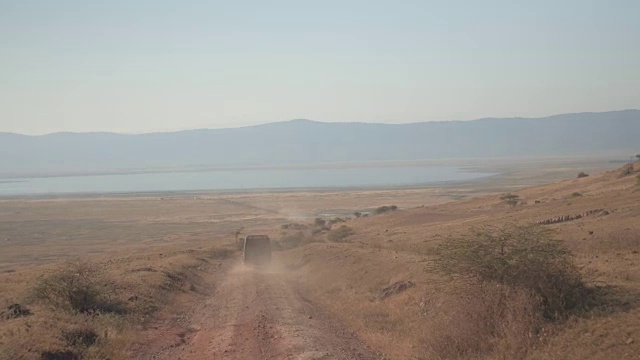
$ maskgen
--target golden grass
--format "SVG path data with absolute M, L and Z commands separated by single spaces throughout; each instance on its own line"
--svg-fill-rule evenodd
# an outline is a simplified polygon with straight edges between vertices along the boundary
M 153 320 L 164 313 L 172 313 L 173 304 L 181 297 L 198 297 L 205 293 L 222 261 L 234 252 L 227 248 L 204 248 L 199 250 L 183 251 L 174 250 L 165 253 L 142 256 L 127 256 L 103 260 L 94 259 L 70 262 L 49 266 L 49 270 L 36 269 L 2 277 L 0 284 L 3 290 L 0 305 L 19 303 L 31 310 L 32 315 L 3 320 L 0 335 L 0 359 L 39 359 L 65 355 L 86 359 L 128 359 L 131 348 L 139 339 L 136 334 Z M 77 302 L 77 289 L 101 290 L 86 298 L 77 306 L 69 302 L 66 296 L 70 295 Z M 80 283 L 67 281 L 75 274 L 82 279 Z M 118 304 L 118 311 L 112 311 L 108 305 Z M 108 293 L 102 290 L 109 288 Z
M 324 308 L 373 347 L 391 359 L 477 357 L 502 359 L 528 357 L 533 359 L 632 358 L 640 353 L 640 259 L 637 236 L 640 232 L 640 196 L 634 176 L 620 177 L 619 171 L 598 175 L 595 168 L 570 166 L 558 169 L 515 163 L 517 170 L 492 183 L 462 185 L 457 188 L 336 192 L 310 192 L 182 195 L 169 197 L 119 197 L 25 200 L 1 200 L 0 311 L 17 302 L 28 307 L 34 315 L 0 320 L 0 359 L 40 359 L 45 352 L 70 351 L 90 359 L 128 359 L 134 350 L 149 344 L 143 334 L 156 319 L 166 319 L 189 308 L 210 289 L 230 250 L 215 250 L 233 243 L 233 233 L 244 227 L 243 234 L 259 232 L 279 239 L 281 224 L 296 222 L 311 223 L 316 216 L 341 217 L 393 203 L 406 210 L 349 220 L 344 225 L 354 230 L 347 243 L 310 243 L 285 252 L 280 256 L 308 287 L 305 295 L 315 304 Z M 504 299 L 504 293 L 455 286 L 441 275 L 425 271 L 432 252 L 444 236 L 457 236 L 473 227 L 510 222 L 527 223 L 551 217 L 581 213 L 597 208 L 607 208 L 609 215 L 589 217 L 551 226 L 575 254 L 577 263 L 598 274 L 598 280 L 608 289 L 606 302 L 598 311 L 543 328 L 534 338 L 528 330 L 539 320 L 527 311 L 536 305 L 525 296 L 516 292 L 506 307 L 494 306 Z M 99 265 L 114 290 L 113 296 L 126 304 L 126 314 L 86 314 L 52 310 L 47 304 L 28 300 L 39 280 L 69 259 L 81 257 Z M 380 291 L 391 283 L 410 279 L 416 286 L 379 301 Z M 499 195 L 508 192 L 517 194 L 524 202 L 512 208 L 501 201 Z M 537 184 L 563 178 L 572 180 L 516 191 L 524 184 Z M 94 343 L 77 339 L 94 331 L 97 336 Z M 580 169 L 593 174 L 585 179 L 573 179 Z M 469 196 L 488 193 L 492 195 L 474 198 Z M 579 191 L 583 196 L 570 196 Z
M 515 193 L 527 203 L 510 208 L 496 195 L 347 221 L 347 225 L 355 229 L 350 244 L 313 244 L 287 252 L 290 267 L 298 270 L 303 283 L 310 284 L 307 297 L 331 312 L 366 341 L 392 359 L 416 358 L 433 359 L 459 358 L 532 359 L 634 358 L 640 355 L 640 277 L 640 250 L 637 236 L 640 232 L 640 194 L 635 191 L 635 177 L 620 177 L 617 170 L 607 173 L 524 190 Z M 528 224 L 550 217 L 581 213 L 605 207 L 609 212 L 549 226 L 576 256 L 575 260 L 586 273 L 594 274 L 599 293 L 586 311 L 576 313 L 561 323 L 542 325 L 539 313 L 534 311 L 536 300 L 525 293 L 510 293 L 507 298 L 503 290 L 497 291 L 459 286 L 438 274 L 428 271 L 431 255 L 445 237 L 462 235 L 473 227 L 510 223 Z M 398 280 L 410 280 L 416 283 L 415 287 L 382 301 L 376 300 L 376 294 L 387 285 Z M 567 199 L 578 190 L 583 196 Z

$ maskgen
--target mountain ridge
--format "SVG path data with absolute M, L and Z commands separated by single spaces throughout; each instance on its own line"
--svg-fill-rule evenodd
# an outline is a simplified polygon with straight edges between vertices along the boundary
M 640 109 L 625 109 L 601 112 L 585 112 L 556 114 L 542 117 L 488 117 L 465 120 L 435 120 L 400 123 L 369 122 L 363 121 L 352 121 L 330 122 L 301 118 L 258 124 L 234 127 L 216 128 L 200 128 L 170 131 L 153 131 L 137 133 L 124 133 L 109 131 L 90 131 L 86 132 L 68 131 L 64 131 L 42 134 L 26 134 L 0 131 L 0 135 L 16 135 L 28 137 L 42 137 L 60 134 L 98 134 L 129 135 L 133 136 L 142 135 L 157 134 L 178 133 L 198 131 L 214 131 L 251 128 L 282 124 L 298 123 L 315 124 L 350 124 L 400 126 L 422 124 L 453 123 L 467 123 L 498 120 L 500 121 L 525 120 L 535 120 L 542 121 L 567 116 L 582 116 L 598 114 L 631 113 L 640 115 Z
M 236 166 L 241 167 L 372 161 L 404 161 L 459 158 L 506 157 L 582 156 L 600 154 L 639 152 L 640 110 L 624 110 L 615 112 L 562 114 L 543 118 L 489 118 L 467 121 L 446 121 L 397 124 L 361 123 L 357 122 L 341 123 L 320 122 L 304 119 L 235 128 L 217 129 L 203 129 L 137 134 L 121 134 L 109 132 L 74 133 L 64 132 L 34 136 L 0 132 L 0 177 L 11 177 L 54 174 L 122 172 L 150 169 L 186 169 Z

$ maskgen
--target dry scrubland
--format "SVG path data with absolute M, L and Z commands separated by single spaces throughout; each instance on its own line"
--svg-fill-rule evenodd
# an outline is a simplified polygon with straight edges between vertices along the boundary
M 97 255 L 95 256 L 156 252 L 170 246 L 194 247 L 202 242 L 217 243 L 222 237 L 227 239 L 240 229 L 245 233 L 266 232 L 275 234 L 282 223 L 311 221 L 318 216 L 333 217 L 351 215 L 353 209 L 372 210 L 380 204 L 393 202 L 406 207 L 450 201 L 457 193 L 442 189 L 416 189 L 412 190 L 373 190 L 346 192 L 279 192 L 265 193 L 165 195 L 149 196 L 124 196 L 18 199 L 0 199 L 0 241 L 3 250 L 0 254 L 0 272 L 9 272 L 36 265 L 62 261 L 72 256 Z
M 281 224 L 296 221 L 311 221 L 318 216 L 334 216 L 351 213 L 353 209 L 375 209 L 376 204 L 397 201 L 405 206 L 415 206 L 424 202 L 444 202 L 449 198 L 444 191 L 436 189 L 354 191 L 346 202 L 343 192 L 321 192 L 163 195 L 155 196 L 123 196 L 9 199 L 0 200 L 0 341 L 0 359 L 116 359 L 147 358 L 158 350 L 182 345 L 191 334 L 189 314 L 193 307 L 208 298 L 239 258 L 234 243 L 235 233 L 268 233 L 277 238 Z
M 399 359 L 476 358 L 585 359 L 638 359 L 640 353 L 640 163 L 631 168 L 619 168 L 611 171 L 579 178 L 576 168 L 549 171 L 533 179 L 529 173 L 516 172 L 486 185 L 460 184 L 457 188 L 367 191 L 174 195 L 159 197 L 120 197 L 22 200 L 0 200 L 0 240 L 3 244 L 0 262 L 0 359 L 110 359 L 151 358 L 158 349 L 179 347 L 190 341 L 192 308 L 206 300 L 238 260 L 233 244 L 235 233 L 265 232 L 276 239 L 277 261 L 301 287 L 304 298 L 355 334 L 384 358 Z M 509 242 L 501 254 L 510 255 L 508 263 L 491 251 L 494 241 L 482 242 L 482 236 L 466 236 L 474 229 L 514 228 L 522 233 L 529 224 L 546 220 L 551 224 L 536 227 L 533 234 L 493 238 L 510 240 L 531 236 L 538 247 Z M 471 257 L 478 269 L 494 269 L 487 274 L 451 265 L 478 252 L 489 257 Z M 572 179 L 548 185 L 517 190 L 513 180 L 521 186 L 566 175 L 570 170 Z M 529 261 L 539 250 L 561 255 L 537 263 Z M 528 276 L 551 264 L 558 272 L 544 272 L 542 277 Z M 495 269 L 520 270 L 521 277 L 510 277 Z M 382 208 L 377 207 L 394 204 L 400 209 Z M 565 258 L 564 248 L 574 255 Z
M 223 261 L 232 255 L 233 249 L 220 247 L 185 251 L 170 249 L 163 253 L 135 256 L 115 257 L 108 259 L 73 259 L 60 264 L 35 268 L 4 276 L 1 280 L 2 291 L 0 298 L 4 310 L 0 319 L 0 359 L 128 359 L 139 344 L 145 340 L 139 335 L 162 319 L 175 319 L 181 315 L 181 305 L 203 296 L 209 291 L 213 278 L 223 265 Z
M 310 283 L 309 297 L 341 318 L 365 340 L 393 359 L 415 358 L 578 359 L 638 359 L 640 355 L 640 162 L 631 169 L 625 167 L 604 173 L 514 192 L 519 200 L 515 206 L 500 195 L 485 196 L 468 200 L 383 214 L 347 222 L 354 234 L 348 237 L 349 243 L 312 244 L 290 251 L 289 264 Z M 450 277 L 437 270 L 437 254 L 459 252 L 461 238 L 477 243 L 482 238 L 472 234 L 472 229 L 502 227 L 506 224 L 527 225 L 547 219 L 562 221 L 580 214 L 589 214 L 576 219 L 538 227 L 542 231 L 551 231 L 574 256 L 567 259 L 576 265 L 559 273 L 572 276 L 577 269 L 583 282 L 576 287 L 575 304 L 563 304 L 549 315 L 549 298 L 540 298 L 544 286 L 560 284 L 561 298 L 570 300 L 571 279 L 559 279 L 534 262 L 517 279 L 472 279 L 464 276 Z M 527 248 L 528 256 L 540 260 L 542 252 L 554 247 Z M 502 264 L 495 262 L 480 264 L 495 273 Z M 467 257 L 474 261 L 486 260 L 480 251 Z M 527 283 L 533 275 L 539 283 Z M 475 274 L 467 269 L 462 275 Z M 506 253 L 517 248 L 507 246 Z M 552 261 L 544 264 L 565 265 Z

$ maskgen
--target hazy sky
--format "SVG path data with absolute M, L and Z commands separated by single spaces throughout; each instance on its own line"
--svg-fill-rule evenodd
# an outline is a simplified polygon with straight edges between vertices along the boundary
M 61 131 L 102 131 L 135 132 L 237 126 L 301 118 L 323 121 L 407 122 L 513 116 L 542 116 L 559 113 L 640 108 L 640 1 L 565 1 L 346 1 L 273 1 L 49 0 L 0 0 L 0 131 L 37 134 Z

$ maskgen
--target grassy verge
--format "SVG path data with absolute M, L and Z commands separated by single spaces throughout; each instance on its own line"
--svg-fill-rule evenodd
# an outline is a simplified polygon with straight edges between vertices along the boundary
M 87 259 L 70 261 L 54 266 L 4 275 L 0 280 L 1 291 L 0 304 L 4 309 L 17 305 L 23 312 L 12 312 L 0 319 L 0 359 L 128 359 L 132 345 L 138 341 L 138 333 L 149 325 L 159 314 L 173 311 L 172 306 L 177 298 L 184 296 L 197 296 L 206 292 L 209 286 L 205 275 L 221 266 L 222 261 L 233 254 L 231 249 L 201 249 L 166 253 L 97 260 Z
M 596 287 L 589 283 L 574 262 L 572 253 L 546 229 L 538 227 L 506 226 L 480 229 L 451 238 L 442 238 L 430 255 L 410 254 L 382 248 L 373 248 L 357 243 L 320 243 L 293 250 L 287 256 L 291 268 L 299 272 L 308 286 L 306 296 L 331 313 L 370 344 L 390 358 L 458 359 L 515 359 L 527 357 L 554 336 L 555 330 L 572 320 L 595 317 L 602 303 Z

